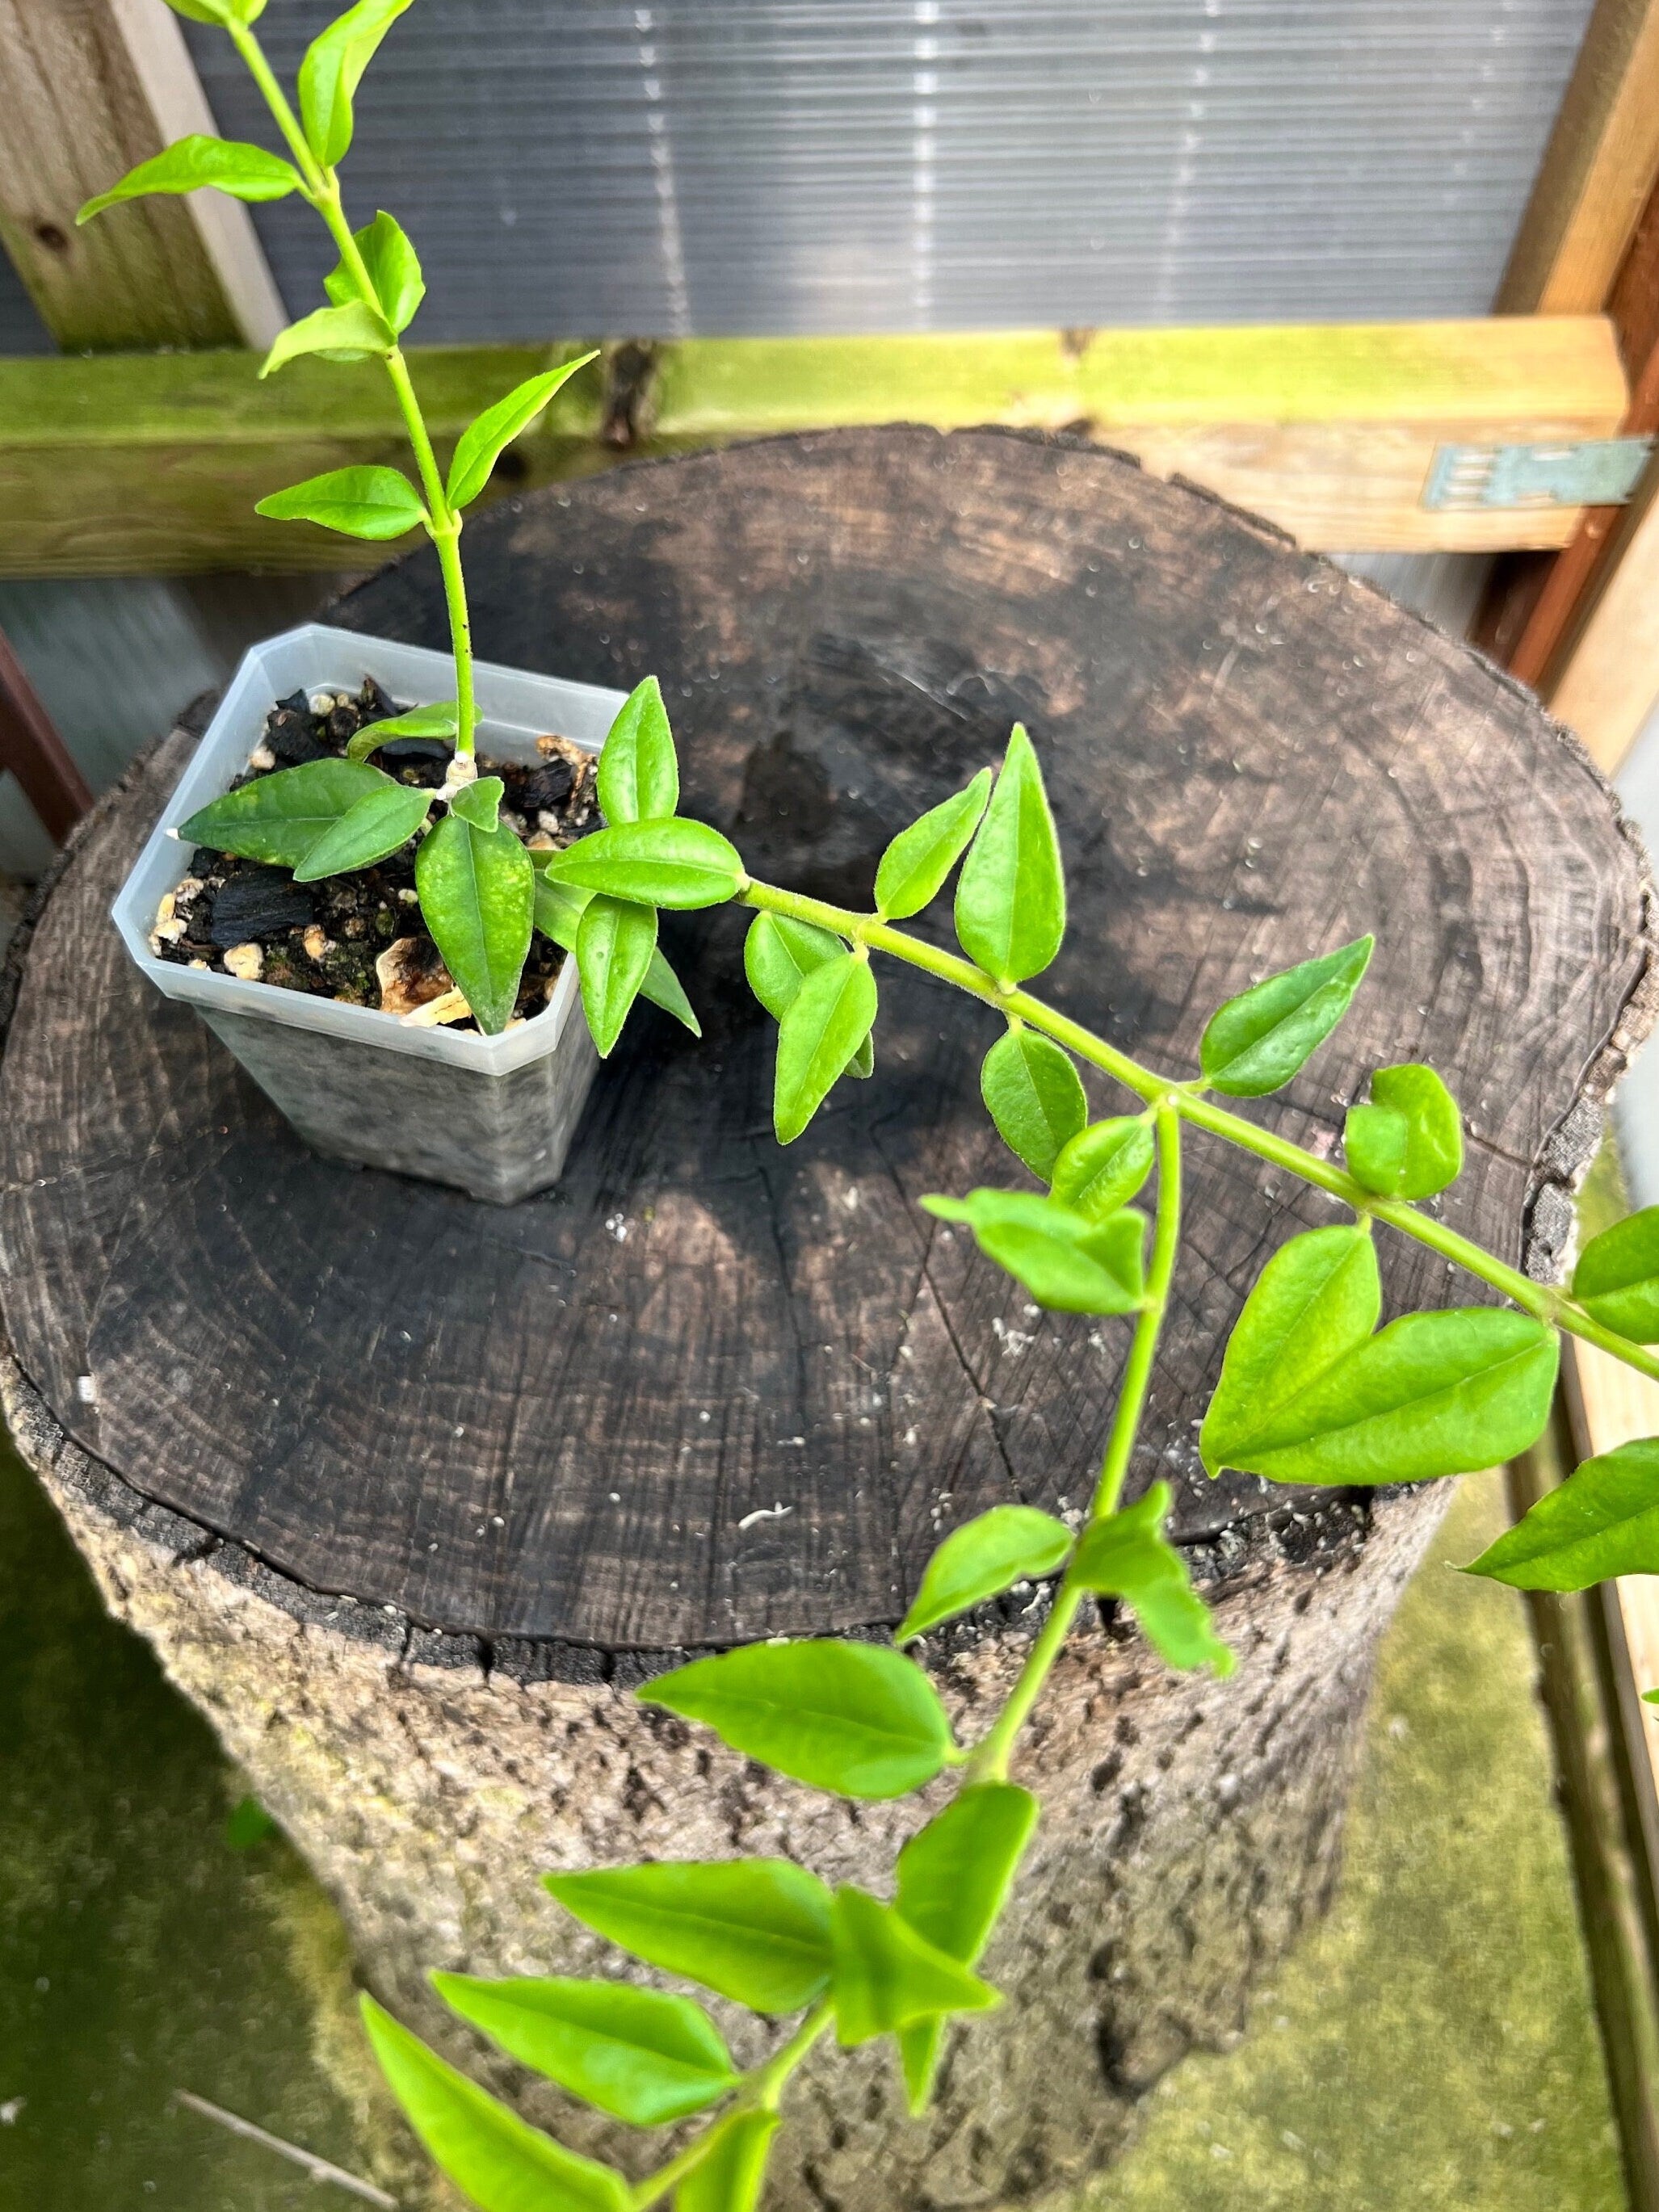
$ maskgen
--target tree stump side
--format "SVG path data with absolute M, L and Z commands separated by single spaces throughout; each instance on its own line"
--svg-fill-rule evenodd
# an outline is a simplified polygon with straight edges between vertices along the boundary
M 933 2212 L 933 2207 L 1058 2206 L 1132 2137 L 1139 2100 L 1187 2051 L 1223 2047 L 1243 2028 L 1251 1989 L 1328 1901 L 1355 1748 L 1379 1639 L 1450 1495 L 1444 1486 L 1259 1518 L 1188 1555 L 1241 1664 L 1224 1684 L 1171 1674 L 1126 1626 L 1097 1625 L 1075 1635 L 1027 1739 L 1016 1775 L 1042 1796 L 1044 1818 L 985 1971 L 1006 1996 L 1003 2008 L 954 2033 L 933 2113 L 912 2123 L 887 2051 L 820 2049 L 791 2094 L 767 2202 L 773 2212 Z M 853 1807 L 774 1778 L 632 1697 L 625 1669 L 592 1682 L 520 1680 L 480 1665 L 471 1639 L 429 1636 L 389 1615 L 380 1638 L 321 1624 L 323 1601 L 133 1491 L 68 1440 L 9 1357 L 0 1369 L 4 1413 L 117 1615 L 145 1636 L 336 1898 L 374 1991 L 446 2051 L 568 2142 L 638 2173 L 647 2141 L 507 2065 L 437 2004 L 424 1978 L 434 1966 L 488 1973 L 617 1973 L 628 1962 L 563 1914 L 537 1883 L 539 1874 L 638 1859 L 777 1853 L 880 1891 L 922 1809 L 911 1802 Z M 963 1723 L 1011 1687 L 1034 1622 L 927 1657 L 954 1718 Z M 761 2055 L 752 2021 L 716 2003 L 741 2061 Z

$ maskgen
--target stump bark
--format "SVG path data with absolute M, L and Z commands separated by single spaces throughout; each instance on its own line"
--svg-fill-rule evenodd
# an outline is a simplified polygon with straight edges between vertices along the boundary
M 185 756 L 176 735 L 84 827 L 15 961 L 18 1000 L 0 1077 L 0 1215 L 9 1415 L 115 1607 L 149 1636 L 342 1901 L 375 1986 L 459 2056 L 478 2057 L 423 1995 L 422 1970 L 592 1971 L 602 1954 L 536 1887 L 546 1868 L 774 1850 L 878 1887 L 916 1808 L 844 1806 L 763 1774 L 628 1694 L 683 1652 L 780 1632 L 878 1632 L 896 1621 L 939 1533 L 1011 1498 L 1075 1514 L 1086 1496 L 1127 1340 L 1119 1327 L 1044 1315 L 916 1203 L 922 1192 L 1017 1179 L 975 1097 L 988 1021 L 918 977 L 885 975 L 875 1079 L 843 1086 L 804 1139 L 781 1153 L 769 1136 L 769 1036 L 740 981 L 740 925 L 717 913 L 665 933 L 705 1021 L 700 1046 L 647 1011 L 599 1078 L 560 1188 L 505 1214 L 444 1190 L 312 1159 L 187 1012 L 146 996 L 106 920 L 108 902 Z M 789 440 L 623 471 L 493 508 L 468 534 L 477 638 L 489 656 L 612 684 L 659 672 L 685 762 L 685 807 L 732 833 L 755 873 L 856 902 L 892 830 L 998 755 L 1017 716 L 1040 745 L 1067 856 L 1073 927 L 1044 993 L 1157 1065 L 1187 1073 L 1208 1009 L 1261 973 L 1375 927 L 1379 955 L 1350 1021 L 1265 1120 L 1323 1147 L 1370 1066 L 1427 1059 L 1451 1076 L 1470 1119 L 1470 1161 L 1445 1215 L 1542 1276 L 1557 1267 L 1605 1098 L 1652 1016 L 1646 865 L 1594 769 L 1528 697 L 1470 653 L 1246 517 L 1065 441 L 900 429 Z M 1237 2029 L 1253 1981 L 1324 1899 L 1375 1643 L 1441 1509 L 1433 1491 L 1305 1494 L 1200 1475 L 1193 1439 L 1227 1328 L 1268 1252 L 1331 1209 L 1241 1156 L 1193 1146 L 1188 1243 L 1130 1494 L 1161 1474 L 1176 1486 L 1176 1528 L 1243 1662 L 1228 1685 L 1167 1675 L 1121 1622 L 1095 1621 L 1074 1640 L 1023 1754 L 1046 1820 L 988 1969 L 1010 2002 L 953 2047 L 937 2114 L 911 2125 L 882 2055 L 823 2053 L 793 2103 L 775 2203 L 861 2212 L 1056 2199 L 1123 2141 L 1135 2100 L 1182 2051 Z M 1034 1620 L 1011 1602 L 932 1640 L 926 1655 L 964 1729 L 1008 1686 Z M 437 571 L 416 556 L 347 598 L 334 617 L 364 630 L 444 642 Z M 1390 1310 L 1479 1296 L 1414 1246 L 1384 1253 Z M 570 2142 L 637 2159 L 605 2122 L 506 2077 Z

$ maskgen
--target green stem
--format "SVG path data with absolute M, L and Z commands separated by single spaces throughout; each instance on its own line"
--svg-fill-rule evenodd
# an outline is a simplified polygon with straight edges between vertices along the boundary
M 632 2212 L 641 2212 L 670 2194 L 705 2160 L 725 2124 L 745 2110 L 775 2111 L 789 2078 L 833 2022 L 834 2008 L 826 1999 L 808 2014 L 796 2033 L 769 2058 L 745 2076 L 743 2088 L 733 2105 L 678 2154 L 635 2186 L 629 2196 Z
M 404 354 L 395 340 L 381 355 L 403 419 L 428 509 L 426 526 L 438 554 L 451 629 L 458 696 L 457 757 L 471 760 L 474 752 L 477 717 L 469 612 L 458 543 L 462 518 L 449 504 L 443 479 Z M 345 213 L 336 173 L 319 162 L 255 34 L 246 26 L 233 22 L 226 27 L 295 160 L 309 198 L 328 228 L 364 303 L 379 311 L 380 304 L 374 283 Z
M 1180 1121 L 1173 1104 L 1164 1103 L 1157 1112 L 1158 1195 L 1146 1298 L 1138 1318 L 1086 1527 L 1116 1512 L 1144 1411 L 1159 1336 L 1166 1316 L 1179 1246 L 1181 1206 Z M 963 1786 L 1006 1779 L 1013 1746 L 1050 1674 L 1086 1591 L 1069 1571 L 1056 1588 L 1053 1603 L 1003 1709 L 973 1753 Z
M 1182 1119 L 1265 1160 L 1426 1247 L 1500 1291 L 1523 1310 L 1600 1348 L 1640 1372 L 1659 1381 L 1659 1352 L 1633 1344 L 1596 1321 L 1558 1289 L 1534 1282 L 1456 1231 L 1407 1203 L 1372 1194 L 1340 1168 L 1205 1097 L 1196 1087 L 1157 1073 L 1024 990 L 1005 988 L 965 959 L 908 935 L 872 916 L 855 914 L 750 879 L 739 896 L 744 904 L 791 916 L 891 955 L 975 997 L 1003 1014 L 1019 1018 L 1110 1076 L 1149 1104 L 1167 1103 Z

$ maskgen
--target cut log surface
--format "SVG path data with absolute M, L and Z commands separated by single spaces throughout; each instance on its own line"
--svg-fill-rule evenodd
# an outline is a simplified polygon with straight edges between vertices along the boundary
M 763 1776 L 625 1695 L 674 1652 L 775 1634 L 890 1627 L 943 1531 L 998 1501 L 1076 1513 L 1086 1499 L 1127 1340 L 1123 1325 L 1040 1314 L 920 1196 L 1026 1179 L 990 1130 L 976 1094 L 992 1019 L 930 981 L 884 966 L 875 1079 L 842 1085 L 805 1137 L 781 1151 L 770 1133 L 771 1032 L 741 979 L 743 919 L 726 911 L 665 921 L 665 942 L 704 1021 L 701 1043 L 645 1009 L 597 1080 L 562 1184 L 514 1210 L 311 1158 L 187 1011 L 155 998 L 125 960 L 106 909 L 191 743 L 176 733 L 83 825 L 27 940 L 0 1083 L 0 1261 L 11 1417 L 117 1607 L 147 1632 L 342 1898 L 379 1984 L 416 2008 L 421 1966 L 586 1969 L 599 1954 L 532 1887 L 542 1868 L 773 1849 L 878 1884 L 913 1811 L 848 1808 Z M 1596 1145 L 1601 1106 L 1652 1013 L 1646 862 L 1595 769 L 1529 696 L 1459 646 L 1247 517 L 1099 451 L 1018 434 L 896 429 L 804 436 L 631 469 L 498 504 L 467 532 L 476 641 L 487 657 L 613 686 L 658 673 L 681 745 L 685 808 L 727 830 L 757 876 L 857 904 L 888 836 L 1031 728 L 1047 774 L 1069 871 L 1071 936 L 1041 993 L 1175 1077 L 1191 1073 L 1207 1012 L 1258 976 L 1371 929 L 1379 948 L 1352 1016 L 1285 1096 L 1246 1110 L 1323 1150 L 1374 1065 L 1427 1060 L 1449 1075 L 1469 1118 L 1469 1162 L 1444 1217 L 1547 1278 L 1571 1237 L 1570 1187 Z M 1120 2142 L 1133 2100 L 1181 2050 L 1237 2027 L 1249 1984 L 1323 1897 L 1374 1643 L 1440 1509 L 1432 1492 L 1311 1496 L 1200 1473 L 1194 1438 L 1229 1326 L 1270 1251 L 1336 1211 L 1282 1175 L 1199 1139 L 1189 1144 L 1188 1235 L 1130 1495 L 1161 1473 L 1176 1484 L 1176 1528 L 1243 1658 L 1231 1684 L 1164 1675 L 1121 1622 L 1083 1633 L 1060 1670 L 1029 1769 L 1049 1809 L 1030 1877 L 989 1966 L 1012 2003 L 957 2053 L 935 2121 L 908 2129 L 884 2061 L 824 2058 L 780 2169 L 780 2207 L 981 2205 L 1053 2195 Z M 939 1639 L 928 1656 L 964 1725 L 1012 1680 L 1032 1620 L 1013 1603 Z M 333 617 L 364 631 L 444 644 L 441 586 L 423 555 L 362 586 Z M 1382 1255 L 1389 1311 L 1480 1296 L 1431 1256 L 1390 1237 Z M 615 2152 L 607 2126 L 562 2107 L 562 2133 Z

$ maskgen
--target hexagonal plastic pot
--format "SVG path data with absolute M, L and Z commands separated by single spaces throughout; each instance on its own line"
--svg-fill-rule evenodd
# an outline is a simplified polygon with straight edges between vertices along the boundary
M 247 653 L 111 911 L 133 961 L 168 998 L 189 1002 L 306 1141 L 323 1155 L 459 1187 L 479 1199 L 508 1205 L 557 1181 L 598 1061 L 581 1011 L 574 962 L 567 958 L 544 1011 L 498 1036 L 407 1026 L 393 1015 L 156 959 L 148 941 L 161 898 L 189 872 L 194 849 L 168 832 L 224 790 L 246 767 L 274 702 L 297 690 L 354 690 L 370 675 L 400 704 L 453 696 L 453 668 L 447 653 L 310 623 L 258 645 Z M 499 760 L 536 763 L 538 735 L 555 732 L 597 752 L 626 695 L 482 662 L 476 666 L 479 753 Z

